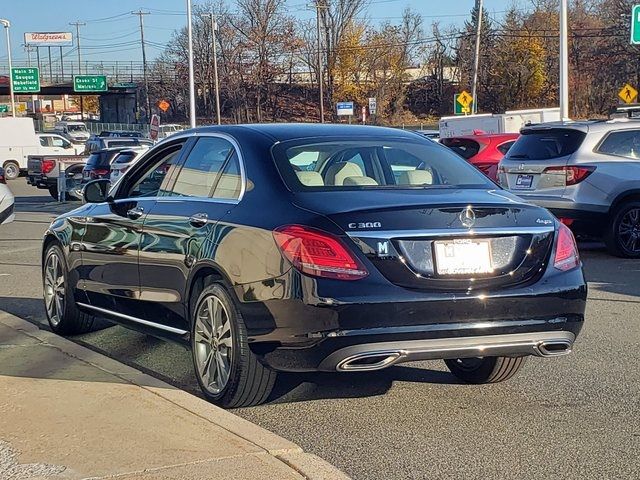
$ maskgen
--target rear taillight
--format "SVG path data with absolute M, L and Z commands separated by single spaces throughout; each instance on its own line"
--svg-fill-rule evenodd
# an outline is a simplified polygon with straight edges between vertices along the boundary
M 277 228 L 273 233 L 276 243 L 287 260 L 291 262 L 295 268 L 304 273 L 315 276 L 344 280 L 357 280 L 365 277 L 369 274 L 363 264 L 353 255 L 339 238 L 329 233 L 309 227 L 298 225 L 290 225 Z
M 47 174 L 51 172 L 54 169 L 56 165 L 56 160 L 52 159 L 48 159 L 46 158 L 42 160 L 41 168 L 42 172 L 42 174 Z
M 104 176 L 109 175 L 110 171 L 111 170 L 105 169 L 93 169 L 95 170 L 90 170 L 89 173 L 90 178 L 97 179 L 103 178 Z
M 596 167 L 590 166 L 564 166 L 560 167 L 549 167 L 545 169 L 543 173 L 555 173 L 564 174 L 566 183 L 567 186 L 574 185 L 586 179 L 589 175 L 595 171 Z
M 1 167 L 0 169 L 0 183 L 5 184 L 6 184 L 6 180 L 4 175 L 4 171 Z
M 578 266 L 580 262 L 578 250 L 574 236 L 570 229 L 562 223 L 559 224 L 556 245 L 556 251 L 554 259 L 554 267 L 559 270 L 565 271 L 570 270 Z

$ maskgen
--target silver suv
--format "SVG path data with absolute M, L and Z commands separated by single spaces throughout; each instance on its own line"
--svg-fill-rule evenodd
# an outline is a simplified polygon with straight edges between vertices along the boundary
M 603 238 L 610 252 L 619 256 L 631 258 L 640 258 L 640 121 L 631 119 L 615 119 L 613 120 L 547 123 L 524 127 L 519 138 L 500 163 L 498 170 L 498 180 L 503 187 L 530 202 L 547 208 L 578 234 L 584 234 Z

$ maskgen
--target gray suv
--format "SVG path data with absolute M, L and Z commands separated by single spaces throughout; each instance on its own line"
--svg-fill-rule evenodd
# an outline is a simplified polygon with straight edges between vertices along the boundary
M 616 255 L 629 258 L 640 258 L 640 121 L 631 119 L 616 119 L 612 120 L 546 123 L 524 127 L 519 138 L 500 163 L 498 170 L 498 180 L 503 187 L 530 202 L 547 208 L 577 233 L 603 238 L 610 252 Z

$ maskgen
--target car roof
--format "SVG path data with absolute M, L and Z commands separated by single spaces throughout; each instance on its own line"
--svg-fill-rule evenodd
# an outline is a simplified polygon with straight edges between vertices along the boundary
M 335 124 L 289 123 L 275 123 L 273 124 L 245 124 L 220 127 L 216 126 L 200 127 L 195 129 L 195 133 L 206 133 L 225 132 L 232 135 L 236 133 L 240 134 L 248 130 L 262 134 L 277 142 L 303 138 L 324 137 L 340 137 L 367 136 L 389 138 L 425 139 L 424 136 L 412 131 L 393 128 L 374 126 Z
M 605 132 L 616 129 L 625 128 L 640 128 L 640 119 L 628 118 L 614 118 L 610 119 L 599 119 L 571 121 L 560 121 L 543 123 L 526 126 L 521 129 L 521 133 L 530 133 L 538 131 L 542 131 L 552 129 L 568 129 L 577 130 L 586 133 L 592 133 Z

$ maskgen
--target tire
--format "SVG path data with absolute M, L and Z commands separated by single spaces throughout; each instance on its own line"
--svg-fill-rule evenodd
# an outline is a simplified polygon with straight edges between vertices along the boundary
M 206 399 L 224 408 L 244 407 L 257 405 L 266 401 L 274 386 L 277 374 L 262 364 L 249 348 L 244 321 L 232 297 L 222 283 L 214 282 L 204 288 L 199 294 L 192 313 L 191 330 L 191 348 L 196 378 Z M 216 323 L 214 318 L 219 318 L 218 327 L 205 330 Z M 219 375 L 226 368 L 228 374 Z M 223 365 L 223 370 L 219 369 L 217 365 Z M 216 335 L 210 334 L 217 329 Z M 210 370 L 215 366 L 215 371 Z
M 525 362 L 526 357 L 478 357 L 467 359 L 449 359 L 445 360 L 446 365 L 454 376 L 468 383 L 477 384 L 498 383 L 509 379 L 515 375 Z
M 54 200 L 58 200 L 58 190 L 57 186 L 52 186 L 48 188 L 48 190 L 51 196 Z
M 20 168 L 17 162 L 13 161 L 6 161 L 3 166 L 5 173 L 5 180 L 14 180 L 18 178 L 20 174 Z
M 79 310 L 73 297 L 73 293 L 69 287 L 68 278 L 68 270 L 64 253 L 58 245 L 54 244 L 47 249 L 43 266 L 43 286 L 45 305 L 45 310 L 49 324 L 53 332 L 63 335 L 73 335 L 88 332 L 94 330 L 95 317 Z M 60 281 L 60 274 L 63 276 Z
M 604 240 L 608 250 L 613 255 L 624 258 L 640 258 L 640 201 L 635 201 L 627 202 L 616 208 L 612 220 L 605 233 Z

